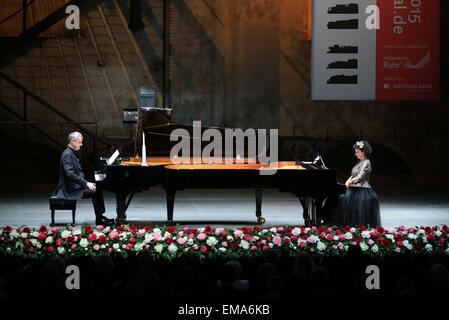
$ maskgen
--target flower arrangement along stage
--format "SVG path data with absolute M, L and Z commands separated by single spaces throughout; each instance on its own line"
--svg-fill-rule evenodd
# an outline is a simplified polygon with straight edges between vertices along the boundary
M 203 258 L 223 257 L 228 258 L 256 257 L 267 251 L 275 249 L 292 256 L 296 255 L 300 250 L 318 255 L 331 256 L 345 255 L 351 247 L 357 247 L 367 255 L 376 256 L 397 253 L 423 253 L 435 251 L 444 251 L 449 255 L 449 226 L 407 228 L 402 226 L 393 229 L 360 227 L 294 227 L 290 226 L 265 228 L 254 227 L 232 228 L 212 228 L 208 226 L 203 228 L 176 227 L 172 226 L 139 228 L 131 225 L 114 227 L 116 228 L 86 225 L 80 228 L 66 227 L 45 227 L 35 228 L 27 227 L 13 228 L 8 226 L 0 229 L 0 254 L 13 255 L 29 258 L 35 258 L 56 255 L 71 257 L 108 254 L 126 257 L 131 255 L 148 254 L 157 259 L 171 260 L 180 257 L 185 252 L 196 252 Z

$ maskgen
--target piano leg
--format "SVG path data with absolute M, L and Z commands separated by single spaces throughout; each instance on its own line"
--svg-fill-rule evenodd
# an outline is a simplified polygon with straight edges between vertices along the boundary
M 319 226 L 320 226 L 322 222 L 323 204 L 325 197 L 319 196 L 321 197 L 316 197 L 313 199 L 315 215 L 314 216 L 314 225 Z
M 117 218 L 117 222 L 118 224 L 122 224 L 126 223 L 126 211 L 127 207 L 126 203 L 127 193 L 117 192 L 116 195 L 116 203 L 117 207 L 116 208 Z
M 262 216 L 262 209 L 261 211 L 262 206 L 262 202 L 263 190 L 257 189 L 256 191 L 255 189 L 256 201 L 256 213 L 257 221 L 260 225 L 261 224 L 265 223 L 265 219 Z
M 174 222 L 173 221 L 174 203 L 176 191 L 172 191 L 166 190 L 167 209 L 167 221 L 170 223 Z
M 303 213 L 304 225 L 306 226 L 310 226 L 311 224 L 311 218 L 309 215 L 309 202 L 307 198 L 302 196 L 297 195 L 303 209 Z

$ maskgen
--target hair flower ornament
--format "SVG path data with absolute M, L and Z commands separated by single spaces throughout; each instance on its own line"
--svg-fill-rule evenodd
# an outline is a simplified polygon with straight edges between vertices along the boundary
M 356 145 L 359 149 L 363 149 L 365 145 L 364 145 L 363 141 L 358 141 L 357 143 L 356 141 Z

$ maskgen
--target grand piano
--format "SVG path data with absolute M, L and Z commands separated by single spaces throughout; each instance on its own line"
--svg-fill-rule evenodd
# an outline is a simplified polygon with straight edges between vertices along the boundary
M 126 213 L 135 193 L 142 192 L 156 186 L 160 186 L 165 190 L 167 207 L 167 223 L 173 223 L 174 219 L 175 197 L 176 193 L 186 189 L 255 189 L 256 208 L 255 212 L 258 223 L 263 224 L 265 220 L 262 215 L 262 197 L 264 189 L 277 189 L 282 192 L 288 192 L 294 194 L 298 198 L 303 210 L 303 217 L 306 225 L 321 225 L 324 201 L 327 197 L 346 192 L 345 186 L 336 182 L 336 171 L 327 168 L 321 163 L 314 162 L 309 165 L 295 161 L 280 161 L 269 165 L 258 163 L 247 163 L 217 164 L 205 163 L 204 159 L 192 159 L 191 164 L 173 164 L 169 156 L 171 148 L 176 142 L 170 141 L 170 132 L 180 127 L 192 133 L 192 127 L 175 123 L 171 119 L 171 110 L 158 108 L 140 108 L 138 114 L 138 120 L 136 142 L 136 154 L 142 142 L 141 137 L 145 134 L 150 156 L 146 157 L 146 166 L 142 166 L 142 156 L 122 158 L 110 165 L 105 165 L 102 171 L 96 174 L 97 187 L 115 193 L 117 206 L 117 223 L 125 223 L 127 217 Z M 261 170 L 272 170 L 276 169 L 274 174 L 268 175 L 259 174 Z M 203 126 L 202 130 L 209 129 Z

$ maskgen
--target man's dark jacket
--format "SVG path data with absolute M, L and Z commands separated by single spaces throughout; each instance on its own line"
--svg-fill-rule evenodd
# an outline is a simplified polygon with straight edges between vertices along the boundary
M 69 147 L 67 147 L 63 152 L 61 156 L 60 161 L 59 182 L 56 190 L 54 194 L 57 198 L 75 200 L 81 199 L 85 190 L 87 189 L 87 182 L 84 177 L 84 173 L 80 165 L 79 160 L 76 155 L 74 150 Z

